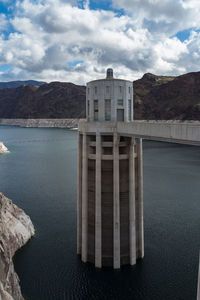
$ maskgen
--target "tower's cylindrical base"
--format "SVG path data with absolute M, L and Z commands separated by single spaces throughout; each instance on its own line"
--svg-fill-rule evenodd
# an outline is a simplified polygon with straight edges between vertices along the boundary
M 128 264 L 133 265 L 136 263 L 136 259 L 143 257 L 144 253 L 143 246 L 143 220 L 142 167 L 142 148 L 141 139 L 130 137 L 122 136 L 116 132 L 100 132 L 90 133 L 79 131 L 79 138 L 78 165 L 78 207 L 77 251 L 81 256 L 82 261 L 94 263 L 96 267 L 111 266 L 118 269 L 122 265 Z

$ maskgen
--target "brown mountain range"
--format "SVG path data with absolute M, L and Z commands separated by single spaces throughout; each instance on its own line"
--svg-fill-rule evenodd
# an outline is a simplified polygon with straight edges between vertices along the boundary
M 184 120 L 200 120 L 200 72 L 195 72 L 175 77 L 163 76 L 157 76 L 149 73 L 145 74 L 142 78 L 133 82 L 134 86 L 134 113 L 135 119 L 161 119 L 165 120 L 169 119 Z M 48 84 L 44 84 L 40 86 L 25 85 L 15 88 L 8 88 L 0 90 L 0 118 L 85 118 L 85 86 L 81 86 L 70 83 L 57 82 L 53 82 Z
M 200 72 L 195 72 L 175 77 L 159 76 L 147 73 L 140 79 L 134 82 L 135 108 L 135 119 L 140 119 L 181 120 L 200 120 Z
M 5 89 L 0 90 L 0 118 L 81 118 L 85 117 L 85 87 L 76 85 L 71 83 L 55 82 L 50 83 L 41 86 L 25 85 L 15 88 L 11 88 Z

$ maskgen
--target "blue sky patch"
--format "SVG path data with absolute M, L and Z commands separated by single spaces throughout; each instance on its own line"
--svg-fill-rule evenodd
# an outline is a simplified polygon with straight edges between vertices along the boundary
M 90 0 L 90 9 L 97 10 L 97 9 L 104 10 L 113 10 L 112 7 L 112 1 L 107 0 L 109 1 L 101 0 L 103 1 Z
M 8 13 L 8 9 L 5 3 L 0 2 L 0 13 L 2 13 L 7 15 Z
M 0 65 L 0 72 L 5 72 L 11 69 L 13 67 L 11 65 L 7 64 L 2 64 L 4 65 Z
M 14 15 L 13 12 L 15 9 L 16 4 L 16 0 L 11 0 L 6 3 L 5 1 L 5 3 L 0 1 L 0 13 L 3 13 L 7 15 L 12 16 Z M 21 0 L 19 1 L 22 2 Z
M 189 29 L 182 31 L 178 32 L 175 36 L 182 42 L 188 39 L 192 30 L 197 31 L 195 32 L 200 32 L 200 30 L 196 30 L 193 28 L 189 28 Z
M 121 9 L 114 9 L 112 6 L 112 0 L 100 0 L 102 1 L 96 0 L 90 0 L 89 3 L 89 9 L 94 10 L 100 10 L 111 11 L 115 13 L 120 16 L 125 14 L 123 10 Z M 85 0 L 79 0 L 79 7 L 83 9 L 86 2 Z
M 75 60 L 67 62 L 67 65 L 71 67 L 73 67 L 84 62 L 83 60 Z

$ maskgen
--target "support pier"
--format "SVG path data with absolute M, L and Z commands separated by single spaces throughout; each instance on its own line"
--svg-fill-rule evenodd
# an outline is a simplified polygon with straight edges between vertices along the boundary
M 79 153 L 78 162 L 79 166 L 78 183 L 78 210 L 77 251 L 81 256 L 82 261 L 94 263 L 96 267 L 110 266 L 118 270 L 122 265 L 127 264 L 134 265 L 137 259 L 144 257 L 143 214 L 143 196 L 142 151 L 142 140 L 138 138 L 121 136 L 118 132 L 111 133 L 105 132 L 87 133 L 79 131 Z

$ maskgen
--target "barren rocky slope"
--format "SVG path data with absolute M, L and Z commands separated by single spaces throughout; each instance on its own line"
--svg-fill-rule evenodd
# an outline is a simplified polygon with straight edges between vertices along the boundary
M 5 300 L 23 300 L 19 284 L 19 280 L 17 274 L 15 273 L 12 258 L 16 251 L 24 245 L 34 234 L 34 228 L 32 223 L 30 219 L 24 212 L 24 211 L 12 203 L 12 201 L 7 198 L 0 192 L 0 299 Z
M 4 142 L 0 142 L 0 154 L 7 153 L 9 152 L 7 148 L 3 143 Z
M 200 72 L 195 72 L 175 77 L 169 76 L 157 76 L 149 73 L 145 74 L 142 78 L 133 82 L 134 88 L 134 119 L 158 119 L 167 120 L 171 119 L 188 120 L 200 120 Z M 85 95 L 86 91 L 85 86 L 81 86 L 70 83 L 53 82 L 48 84 L 44 84 L 40 86 L 27 85 L 16 88 L 0 89 L 0 118 L 7 118 L 38 119 L 42 118 L 47 119 L 63 119 L 67 118 L 76 119 L 85 117 Z
M 41 85 L 40 87 L 31 85 L 21 86 L 17 88 L 13 88 L 5 89 L 0 90 L 0 118 L 69 118 L 79 118 L 84 117 L 85 113 L 85 87 L 76 85 L 71 83 L 51 82 L 53 83 Z
M 190 73 L 176 77 L 158 76 L 151 74 L 147 73 L 140 79 L 134 82 L 135 108 L 135 119 L 141 119 L 180 120 L 200 120 L 200 72 L 193 72 L 195 73 Z

